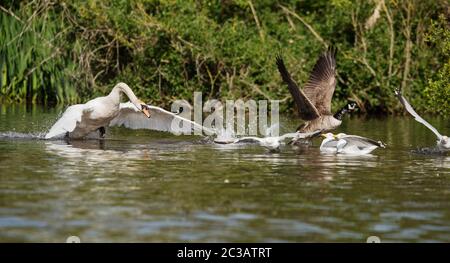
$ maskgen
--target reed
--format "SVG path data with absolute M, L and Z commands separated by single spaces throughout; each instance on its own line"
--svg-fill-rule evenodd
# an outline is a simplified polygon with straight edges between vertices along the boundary
M 62 33 L 61 23 L 53 18 L 49 19 L 50 16 L 38 16 L 28 11 L 29 20 L 25 20 L 4 11 L 0 13 L 0 20 L 2 25 L 0 33 L 0 94 L 3 101 L 10 102 L 45 103 L 51 104 L 62 103 L 73 103 L 79 100 L 77 90 L 71 78 L 71 70 L 76 68 L 73 61 L 65 55 L 64 50 L 61 48 L 64 35 Z M 21 17 L 27 17 L 23 13 Z

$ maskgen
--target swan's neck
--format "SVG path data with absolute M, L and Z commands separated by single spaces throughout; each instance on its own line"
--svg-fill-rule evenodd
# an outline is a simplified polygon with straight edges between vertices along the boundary
M 134 93 L 128 85 L 124 83 L 120 82 L 113 89 L 108 96 L 109 97 L 117 104 L 120 104 L 121 94 L 124 93 L 135 106 L 140 110 L 141 110 L 141 105 L 138 99 Z

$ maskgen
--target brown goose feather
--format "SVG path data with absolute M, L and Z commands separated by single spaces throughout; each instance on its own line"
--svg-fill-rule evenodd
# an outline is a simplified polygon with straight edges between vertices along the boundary
M 323 53 L 319 58 L 314 67 L 310 75 L 310 77 L 303 89 L 304 93 L 313 104 L 321 115 L 331 115 L 331 100 L 335 89 L 336 83 L 336 62 L 335 58 L 336 54 L 336 49 L 330 47 L 327 52 Z
M 300 118 L 304 120 L 313 120 L 319 117 L 320 115 L 318 111 L 314 105 L 297 85 L 288 72 L 281 56 L 277 56 L 276 61 L 277 66 L 283 80 L 287 85 L 290 92 L 297 106 L 297 108 Z

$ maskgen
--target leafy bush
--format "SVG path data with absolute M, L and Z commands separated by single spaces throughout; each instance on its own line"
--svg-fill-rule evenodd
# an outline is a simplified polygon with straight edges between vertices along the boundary
M 437 112 L 448 116 L 450 113 L 450 25 L 450 21 L 447 21 L 443 15 L 441 15 L 438 20 L 433 22 L 428 39 L 431 43 L 435 45 L 440 52 L 442 61 L 446 61 L 444 65 L 440 68 L 435 76 L 429 80 L 428 85 L 424 90 L 426 102 L 429 106 L 432 112 Z
M 393 95 L 394 88 L 401 87 L 411 99 L 416 108 L 434 112 L 445 113 L 442 107 L 448 104 L 449 96 L 438 96 L 441 89 L 448 92 L 440 75 L 448 77 L 443 70 L 442 52 L 437 52 L 437 45 L 430 45 L 426 37 L 430 30 L 439 34 L 430 23 L 430 17 L 435 19 L 445 11 L 446 1 L 392 1 L 380 0 L 364 1 L 334 0 L 330 1 L 214 0 L 159 1 L 153 0 L 125 1 L 121 0 L 60 1 L 52 5 L 44 1 L 34 0 L 4 7 L 19 16 L 25 18 L 33 5 L 49 5 L 44 11 L 37 14 L 40 19 L 47 18 L 63 29 L 58 46 L 63 51 L 58 58 L 67 62 L 57 64 L 75 81 L 79 101 L 107 93 L 117 81 L 127 82 L 139 96 L 159 105 L 164 105 L 177 98 L 191 98 L 194 91 L 202 91 L 209 98 L 228 98 L 281 99 L 281 110 L 292 111 L 293 102 L 275 67 L 274 58 L 278 53 L 282 53 L 289 69 L 300 85 L 306 81 L 310 71 L 318 56 L 330 44 L 336 45 L 339 50 L 337 59 L 339 79 L 333 102 L 333 108 L 341 107 L 349 100 L 355 100 L 363 112 L 374 113 L 392 113 L 402 109 Z

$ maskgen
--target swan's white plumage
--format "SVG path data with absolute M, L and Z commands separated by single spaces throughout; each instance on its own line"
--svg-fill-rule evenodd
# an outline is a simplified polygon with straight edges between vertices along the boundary
M 84 112 L 85 104 L 78 104 L 76 105 L 69 106 L 61 117 L 51 128 L 45 136 L 45 140 L 46 139 L 57 137 L 64 136 L 69 132 L 69 133 L 75 130 L 77 123 L 81 123 Z
M 119 114 L 111 121 L 109 126 L 121 126 L 132 129 L 145 129 L 169 132 L 177 134 L 189 134 L 193 131 L 205 131 L 211 134 L 215 133 L 214 131 L 181 116 L 183 114 L 176 114 L 158 107 L 150 105 L 145 105 L 150 113 L 150 119 L 143 115 L 133 104 L 129 103 L 121 103 Z
M 49 139 L 68 135 L 71 138 L 82 138 L 87 136 L 101 127 L 107 127 L 112 119 L 114 119 L 119 113 L 119 106 L 122 92 L 128 97 L 133 104 L 132 105 L 144 116 L 141 103 L 134 94 L 127 84 L 123 83 L 118 83 L 112 90 L 109 95 L 91 100 L 84 104 L 80 104 L 69 106 L 61 117 L 51 128 L 44 138 Z

